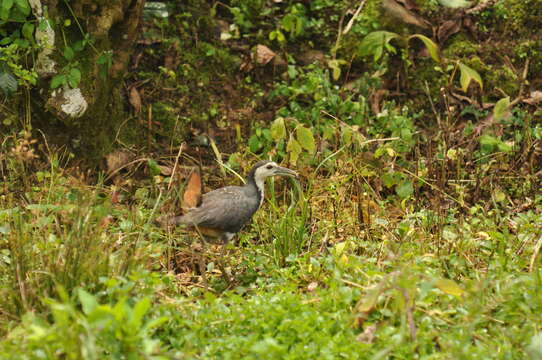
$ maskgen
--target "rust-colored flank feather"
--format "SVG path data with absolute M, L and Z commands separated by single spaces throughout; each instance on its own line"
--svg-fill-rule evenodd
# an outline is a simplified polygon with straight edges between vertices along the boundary
M 183 207 L 186 209 L 195 208 L 200 206 L 202 201 L 202 183 L 201 174 L 199 168 L 194 168 L 194 169 L 189 176 L 185 190 L 183 196 Z

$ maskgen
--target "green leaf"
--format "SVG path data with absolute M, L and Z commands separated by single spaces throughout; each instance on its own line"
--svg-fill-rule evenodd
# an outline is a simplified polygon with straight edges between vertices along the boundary
M 62 85 L 66 84 L 67 83 L 67 79 L 66 75 L 59 74 L 61 75 L 57 75 L 52 78 L 51 83 L 50 85 L 52 89 L 55 89 Z
M 79 300 L 81 303 L 83 311 L 86 315 L 90 314 L 98 305 L 98 303 L 95 297 L 89 293 L 82 289 L 78 289 L 78 296 Z
M 12 0 L 3 0 L 1 1 L 0 10 L 0 19 L 6 21 L 9 19 L 10 9 L 12 8 L 14 1 Z
M 328 65 L 332 70 L 332 75 L 334 80 L 338 80 L 339 79 L 341 74 L 341 70 L 339 60 L 335 60 L 337 59 L 328 61 Z
M 296 164 L 300 154 L 302 151 L 302 149 L 299 143 L 291 136 L 287 144 L 286 150 L 290 155 L 289 160 L 290 164 L 294 165 Z
M 257 135 L 252 135 L 249 140 L 248 143 L 250 151 L 254 153 L 261 149 L 262 145 Z
M 6 95 L 10 95 L 17 91 L 18 87 L 18 83 L 17 80 L 13 74 L 8 70 L 4 72 L 0 72 L 0 88 L 5 94 Z
M 405 199 L 407 198 L 413 194 L 413 185 L 411 181 L 404 181 L 402 182 L 396 186 L 396 190 L 395 188 L 397 194 L 400 198 Z
M 376 32 L 369 33 L 361 42 L 358 49 L 360 56 L 368 56 L 373 55 L 376 62 L 382 55 L 384 49 L 386 45 L 388 45 L 391 40 L 397 38 L 401 38 L 398 34 L 386 31 L 374 31 Z
M 413 38 L 417 38 L 421 40 L 427 48 L 431 57 L 435 62 L 440 63 L 441 61 L 439 53 L 439 49 L 437 45 L 432 40 L 425 36 L 420 34 L 416 34 L 409 37 L 409 40 Z
M 442 291 L 447 294 L 448 294 L 460 297 L 465 291 L 458 285 L 453 280 L 447 279 L 440 279 L 436 281 L 435 285 Z
M 494 108 L 493 113 L 494 120 L 499 121 L 506 118 L 509 114 L 510 100 L 509 96 L 501 99 L 496 103 Z
M 270 131 L 273 140 L 278 141 L 286 138 L 286 129 L 283 117 L 278 117 L 273 123 L 271 126 Z
M 472 4 L 468 1 L 464 0 L 438 0 L 441 5 L 452 8 L 458 8 L 470 6 Z
M 296 134 L 297 140 L 300 146 L 306 150 L 311 153 L 315 152 L 316 148 L 314 137 L 311 130 L 307 128 L 302 125 L 300 125 L 296 127 Z
M 73 49 L 71 47 L 67 46 L 66 46 L 63 54 L 64 58 L 65 58 L 69 61 L 73 59 L 75 55 L 75 53 Z
M 134 307 L 133 316 L 132 321 L 131 321 L 135 328 L 138 329 L 141 325 L 141 321 L 143 317 L 151 307 L 151 302 L 149 298 L 144 298 L 139 301 L 138 301 Z
M 68 81 L 70 85 L 72 88 L 76 88 L 78 86 L 81 79 L 81 74 L 80 70 L 76 68 L 72 68 L 70 71 L 68 78 Z
M 463 92 L 467 92 L 469 86 L 472 80 L 476 81 L 480 86 L 483 90 L 483 85 L 482 80 L 478 72 L 464 64 L 459 62 L 458 64 L 460 69 L 460 81 Z
M 147 163 L 149 167 L 151 176 L 156 176 L 160 174 L 161 172 L 161 170 L 156 161 L 152 159 L 148 159 Z
M 15 0 L 15 3 L 17 7 L 24 16 L 26 16 L 30 15 L 31 9 L 29 4 L 27 0 Z M 4 1 L 6 0 L 2 0 Z
M 29 40 L 33 40 L 34 28 L 35 28 L 33 24 L 29 22 L 25 22 L 22 28 L 22 32 L 23 36 Z

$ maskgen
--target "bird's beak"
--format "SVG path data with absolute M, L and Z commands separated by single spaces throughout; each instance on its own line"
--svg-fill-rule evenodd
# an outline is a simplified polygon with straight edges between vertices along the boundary
M 276 167 L 274 171 L 274 175 L 282 176 L 286 176 L 291 177 L 298 178 L 298 173 L 290 169 L 282 167 Z

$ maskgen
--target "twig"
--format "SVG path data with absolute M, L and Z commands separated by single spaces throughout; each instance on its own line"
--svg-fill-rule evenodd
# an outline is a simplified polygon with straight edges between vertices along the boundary
M 366 0 L 361 0 L 360 4 L 357 9 L 353 16 L 349 21 L 347 25 L 342 32 L 343 35 L 346 35 L 350 30 L 353 25 L 354 21 L 356 20 L 364 6 L 366 2 Z
M 478 13 L 484 10 L 489 7 L 493 6 L 497 1 L 498 0 L 487 0 L 489 1 L 482 2 L 472 8 L 469 9 L 465 11 L 465 14 L 470 15 Z
M 531 257 L 530 261 L 529 272 L 531 272 L 533 271 L 536 258 L 538 255 L 542 247 L 542 238 L 541 236 L 536 245 L 532 256 Z
M 172 177 L 175 176 L 176 171 L 180 156 L 182 155 L 183 145 L 186 143 L 182 142 L 179 148 L 179 150 L 177 156 L 176 155 L 174 166 L 172 170 Z M 167 190 L 169 191 L 173 182 L 174 181 L 170 181 L 168 185 Z

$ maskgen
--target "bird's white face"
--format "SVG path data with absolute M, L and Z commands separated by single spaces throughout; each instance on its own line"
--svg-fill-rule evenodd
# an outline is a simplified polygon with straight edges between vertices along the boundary
M 297 177 L 297 173 L 295 171 L 282 167 L 278 166 L 275 162 L 269 162 L 256 169 L 254 176 L 256 183 L 263 183 L 267 177 L 276 176 L 284 176 Z
M 274 176 L 274 170 L 279 166 L 274 162 L 270 162 L 256 169 L 256 171 L 254 175 L 256 182 L 262 182 L 268 177 Z
M 283 176 L 296 177 L 299 175 L 295 171 L 282 167 L 278 166 L 275 162 L 268 162 L 257 168 L 254 174 L 254 179 L 257 186 L 262 196 L 262 201 L 263 199 L 264 188 L 265 178 L 273 176 Z
M 282 176 L 297 177 L 298 175 L 295 171 L 282 167 L 278 166 L 275 162 L 268 162 L 263 164 L 255 170 L 254 175 L 254 179 L 259 192 L 260 192 L 260 207 L 264 199 L 265 178 L 273 176 Z

